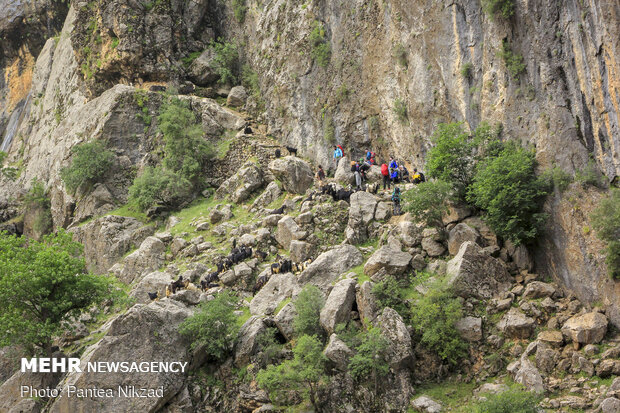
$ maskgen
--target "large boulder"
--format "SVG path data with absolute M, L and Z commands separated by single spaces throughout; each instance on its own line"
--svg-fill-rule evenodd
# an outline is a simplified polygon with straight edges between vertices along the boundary
M 471 208 L 469 206 L 462 204 L 459 205 L 451 204 L 448 206 L 448 210 L 443 213 L 442 218 L 443 224 L 447 225 L 451 223 L 457 223 L 470 216 L 472 212 Z
M 411 254 L 404 252 L 392 245 L 389 244 L 382 247 L 373 254 L 368 260 L 364 266 L 364 273 L 369 276 L 372 276 L 382 269 L 386 271 L 387 274 L 394 275 L 399 275 L 404 273 L 407 269 L 412 259 Z
M 219 75 L 217 70 L 216 53 L 214 48 L 207 48 L 202 54 L 193 61 L 189 68 L 190 79 L 198 86 L 209 86 L 219 79 Z
M 209 214 L 209 221 L 213 224 L 217 224 L 221 222 L 230 220 L 233 216 L 232 209 L 232 205 L 228 204 L 219 204 L 212 208 Z
M 514 381 L 522 385 L 528 390 L 535 393 L 544 393 L 544 387 L 542 377 L 535 365 L 530 361 L 526 354 L 523 354 L 520 360 L 520 366 L 514 377 Z
M 442 406 L 438 403 L 432 399 L 427 396 L 421 396 L 411 401 L 411 405 L 413 409 L 417 412 L 430 413 L 440 413 L 442 410 Z
M 385 307 L 382 313 L 377 319 L 379 325 L 384 337 L 388 339 L 389 343 L 388 352 L 390 365 L 394 370 L 407 369 L 413 366 L 414 356 L 411 337 L 402 317 L 396 311 L 389 307 Z
M 408 247 L 414 247 L 420 244 L 422 239 L 422 231 L 420 227 L 410 221 L 403 221 L 398 224 L 397 228 L 400 238 L 403 244 Z
M 291 216 L 285 216 L 278 221 L 276 234 L 275 235 L 276 240 L 284 249 L 288 250 L 292 241 L 305 239 L 308 235 L 306 231 L 302 230 L 299 226 Z
M 375 296 L 372 290 L 374 286 L 372 282 L 365 280 L 356 293 L 356 302 L 361 320 L 366 324 L 370 323 L 370 324 L 374 323 L 379 311 L 379 307 Z
M 375 212 L 379 199 L 369 192 L 359 191 L 351 195 L 350 200 L 349 217 L 348 224 L 345 235 L 349 242 L 356 244 L 363 242 L 368 238 L 368 225 L 374 220 Z
M 272 275 L 268 281 L 256 294 L 250 303 L 250 314 L 255 315 L 272 314 L 277 307 L 283 300 L 296 296 L 301 289 L 295 275 L 291 273 L 280 273 Z
M 262 319 L 256 316 L 252 316 L 244 323 L 239 332 L 235 347 L 234 358 L 234 363 L 239 369 L 249 365 L 251 356 L 256 352 L 259 335 L 266 329 L 266 325 Z
M 165 254 L 166 246 L 161 240 L 153 236 L 148 236 L 142 243 L 138 249 L 123 259 L 121 265 L 113 267 L 115 273 L 120 281 L 129 284 L 136 280 L 138 280 L 144 275 L 157 270 L 165 263 Z
M 317 257 L 299 277 L 299 283 L 302 285 L 310 283 L 318 287 L 326 292 L 330 287 L 332 282 L 336 280 L 340 275 L 363 262 L 363 257 L 360 251 L 352 245 L 344 244 L 323 253 Z
M 467 341 L 473 342 L 482 340 L 482 319 L 478 317 L 467 316 L 457 321 L 455 324 L 456 329 L 461 337 Z
M 327 359 L 331 361 L 338 369 L 342 371 L 346 371 L 348 367 L 349 359 L 353 356 L 353 352 L 337 335 L 332 333 L 330 337 L 329 341 L 326 347 L 323 352 Z
M 354 279 L 344 279 L 335 284 L 328 297 L 320 313 L 320 325 L 330 334 L 334 332 L 335 328 L 338 324 L 345 323 L 349 320 L 353 304 L 355 300 L 355 289 L 358 282 Z
M 165 272 L 155 271 L 143 277 L 130 293 L 130 296 L 135 299 L 137 303 L 148 304 L 151 300 L 147 293 L 152 293 L 156 292 L 159 294 L 159 298 L 165 298 L 165 289 L 167 285 L 174 281 L 172 274 Z
M 73 235 L 74 240 L 84 245 L 84 256 L 90 270 L 96 273 L 105 273 L 129 251 L 139 246 L 145 238 L 153 234 L 155 229 L 151 226 L 146 226 L 141 222 L 134 218 L 111 215 L 101 217 L 69 230 Z
M 292 156 L 287 156 L 283 158 L 276 159 L 270 162 L 269 167 L 270 172 L 282 183 L 283 189 L 289 192 L 299 194 L 304 194 L 309 187 L 312 186 L 314 177 L 309 164 L 305 161 L 299 158 Z
M 278 199 L 282 193 L 281 189 L 276 182 L 272 181 L 267 186 L 261 195 L 258 196 L 251 206 L 251 210 L 256 210 L 259 208 L 265 207 L 270 204 L 274 201 Z
M 561 330 L 562 330 L 563 335 L 575 343 L 584 344 L 592 344 L 600 342 L 607 332 L 608 321 L 606 315 L 596 312 L 592 312 L 572 317 L 565 322 Z
M 222 183 L 215 193 L 215 199 L 223 199 L 227 197 L 234 203 L 240 203 L 248 199 L 252 193 L 263 185 L 264 181 L 263 173 L 259 166 L 252 162 L 248 162 L 239 169 L 240 170 Z
M 453 287 L 456 294 L 465 298 L 474 297 L 481 299 L 488 299 L 498 293 L 508 290 L 511 285 L 511 278 L 503 262 L 484 253 L 479 245 L 471 241 L 467 241 L 461 245 L 458 253 L 453 259 L 448 262 L 447 269 L 448 283 Z
M 480 245 L 482 239 L 478 231 L 468 225 L 463 223 L 459 223 L 452 228 L 449 233 L 448 240 L 448 250 L 451 255 L 455 255 L 459 252 L 460 247 L 464 242 L 469 241 L 474 242 Z
M 236 86 L 231 89 L 228 95 L 227 100 L 227 106 L 238 107 L 244 106 L 248 96 L 246 89 L 242 86 Z
M 511 338 L 516 338 L 525 339 L 529 338 L 534 331 L 536 325 L 535 320 L 525 315 L 519 310 L 515 308 L 511 308 L 502 318 L 498 323 L 497 326 L 505 335 Z
M 310 258 L 313 247 L 310 243 L 303 241 L 296 240 L 292 240 L 289 245 L 290 253 L 290 259 L 294 262 L 302 262 Z
M 112 321 L 104 337 L 94 345 L 86 349 L 81 358 L 81 363 L 105 361 L 170 361 L 188 363 L 192 360 L 187 339 L 178 332 L 179 324 L 193 314 L 191 310 L 181 303 L 173 300 L 161 300 L 148 305 L 136 304 L 124 314 Z M 75 412 L 103 412 L 156 411 L 167 403 L 182 388 L 189 366 L 185 364 L 185 372 L 127 373 L 115 372 L 79 372 L 69 373 L 61 384 L 64 388 L 61 395 L 54 401 L 49 410 L 54 413 Z M 116 397 L 106 398 L 104 404 L 97 398 L 66 397 L 66 388 L 70 386 L 83 389 L 93 388 L 117 389 L 129 385 L 136 388 L 161 389 L 161 394 L 155 397 L 134 398 L 128 397 Z
M 523 298 L 535 299 L 548 297 L 552 296 L 555 292 L 555 287 L 550 284 L 538 281 L 528 283 L 523 293 Z
M 291 301 L 282 308 L 274 318 L 274 322 L 277 328 L 287 341 L 289 341 L 293 338 L 294 332 L 294 320 L 297 315 L 297 312 L 295 306 Z
M 350 160 L 346 157 L 342 157 L 339 162 L 334 175 L 334 179 L 339 183 L 345 186 L 352 185 L 356 184 L 355 183 L 354 175 L 351 171 Z

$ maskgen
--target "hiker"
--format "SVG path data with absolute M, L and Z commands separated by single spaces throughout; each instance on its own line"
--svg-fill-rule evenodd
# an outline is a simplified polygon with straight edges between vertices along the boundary
M 370 150 L 367 150 L 366 155 L 366 160 L 370 165 L 374 165 L 375 163 L 375 156 L 376 156 L 374 152 Z
M 319 188 L 322 188 L 324 184 L 324 181 L 326 177 L 325 173 L 321 165 L 318 166 L 318 172 L 317 170 L 316 177 L 317 179 L 319 184 Z
M 410 176 L 409 172 L 404 164 L 401 164 L 399 167 L 399 178 L 401 182 L 410 182 Z
M 412 181 L 414 184 L 418 184 L 426 181 L 423 173 L 418 171 L 417 168 L 414 168 L 414 172 L 412 177 Z
M 360 170 L 360 166 L 358 161 L 352 161 L 351 164 L 351 172 L 353 172 L 355 177 L 356 184 L 357 190 L 361 190 L 363 188 L 361 187 L 362 179 Z
M 360 166 L 360 172 L 362 176 L 363 181 L 367 181 L 367 173 L 370 169 L 371 167 L 371 163 L 367 160 L 366 160 L 362 162 Z
M 393 202 L 393 215 L 396 216 L 401 215 L 401 207 L 400 203 L 401 201 L 401 197 L 400 188 L 397 186 L 395 186 L 391 199 Z
M 396 161 L 395 161 L 393 157 L 390 157 L 390 162 L 388 166 L 389 167 L 390 179 L 394 184 L 397 183 L 398 177 L 398 165 Z
M 389 175 L 389 169 L 387 164 L 383 163 L 381 166 L 381 171 L 383 178 L 383 188 L 384 192 L 386 189 L 386 185 L 389 190 L 391 187 L 391 183 Z
M 343 156 L 343 151 L 340 145 L 336 145 L 335 147 L 334 145 L 334 152 L 333 157 L 335 165 L 335 169 L 337 170 L 338 165 L 339 161 Z

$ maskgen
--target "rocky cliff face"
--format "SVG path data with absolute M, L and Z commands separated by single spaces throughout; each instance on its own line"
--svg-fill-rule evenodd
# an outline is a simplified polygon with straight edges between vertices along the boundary
M 340 143 L 355 156 L 370 146 L 382 157 L 392 154 L 422 169 L 431 134 L 439 122 L 462 121 L 471 130 L 483 121 L 502 124 L 502 137 L 534 146 L 541 167 L 557 166 L 570 173 L 584 168 L 592 158 L 609 182 L 617 184 L 620 171 L 620 5 L 615 1 L 597 0 L 553 2 L 526 0 L 515 1 L 515 15 L 508 20 L 488 18 L 477 1 L 352 0 L 348 2 L 311 1 L 304 4 L 282 0 L 248 0 L 244 23 L 237 22 L 229 2 L 168 0 L 147 2 L 116 0 L 84 2 L 0 0 L 0 69 L 0 149 L 9 153 L 7 164 L 18 167 L 19 176 L 14 182 L 0 176 L 0 215 L 3 221 L 17 215 L 16 203 L 35 177 L 49 190 L 54 228 L 75 227 L 85 220 L 106 213 L 127 201 L 127 189 L 138 170 L 157 161 L 154 151 L 158 144 L 156 117 L 162 97 L 149 89 L 166 84 L 177 86 L 202 123 L 208 138 L 217 144 L 226 130 L 234 136 L 249 122 L 244 115 L 203 96 L 225 96 L 232 85 L 210 85 L 199 66 L 187 64 L 217 37 L 236 39 L 242 58 L 257 74 L 266 111 L 255 116 L 269 128 L 260 132 L 298 149 L 301 156 L 328 166 L 333 144 Z M 589 227 L 589 214 L 602 195 L 601 191 L 572 185 L 567 192 L 550 196 L 546 206 L 550 218 L 546 234 L 532 251 L 538 272 L 552 275 L 566 294 L 573 294 L 586 303 L 603 304 L 611 321 L 620 326 L 620 293 L 617 283 L 607 278 L 601 244 Z M 59 170 L 68 163 L 72 146 L 93 139 L 103 139 L 116 156 L 105 181 L 89 194 L 68 194 L 59 177 Z M 115 217 L 73 230 L 86 244 L 94 268 L 105 270 L 148 235 L 135 224 L 137 236 L 117 237 L 107 243 L 96 237 L 119 230 Z M 251 153 L 264 165 L 272 143 L 237 135 L 233 143 L 240 148 L 218 161 L 207 181 L 218 186 L 226 176 L 230 163 L 240 166 Z M 523 69 L 508 65 L 499 53 L 508 46 L 513 54 L 523 56 Z M 96 263 L 98 246 L 110 246 L 110 256 Z M 372 235 L 376 235 L 380 225 L 373 221 Z M 209 60 L 208 52 L 195 61 Z

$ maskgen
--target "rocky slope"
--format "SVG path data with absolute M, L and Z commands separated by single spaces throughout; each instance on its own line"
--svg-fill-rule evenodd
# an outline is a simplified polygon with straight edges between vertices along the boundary
M 5 164 L 18 169 L 15 181 L 0 175 L 0 225 L 9 231 L 37 236 L 35 211 L 23 211 L 21 201 L 35 178 L 49 191 L 53 229 L 68 228 L 85 247 L 85 255 L 92 271 L 111 272 L 128 285 L 137 305 L 102 322 L 84 316 L 77 336 L 59 341 L 64 352 L 104 359 L 115 347 L 130 355 L 141 340 L 137 324 L 157 332 L 165 324 L 167 341 L 146 340 L 143 357 L 158 355 L 175 347 L 200 375 L 145 378 L 163 384 L 166 395 L 137 408 L 141 411 L 268 411 L 270 399 L 254 380 L 262 354 L 256 335 L 274 325 L 281 335 L 282 359 L 290 357 L 295 295 L 308 283 L 320 287 L 329 305 L 320 321 L 329 339 L 325 351 L 333 366 L 334 385 L 325 399 L 330 412 L 363 409 L 367 402 L 345 369 L 352 350 L 333 330 L 338 323 L 379 319 L 391 344 L 391 368 L 386 388 L 386 409 L 405 411 L 416 393 L 425 393 L 451 409 L 514 380 L 547 396 L 542 405 L 550 409 L 615 411 L 620 383 L 610 380 L 620 371 L 617 329 L 620 324 L 620 286 L 606 275 L 603 244 L 590 229 L 589 216 L 610 185 L 618 185 L 620 143 L 619 108 L 620 4 L 601 0 L 556 2 L 518 1 L 511 19 L 489 18 L 478 1 L 414 1 L 292 2 L 284 0 L 247 0 L 242 24 L 229 2 L 101 0 L 86 2 L 0 0 L 0 69 L 0 149 L 9 153 Z M 574 183 L 549 197 L 545 206 L 550 217 L 544 236 L 530 250 L 502 242 L 468 208 L 455 208 L 444 221 L 446 234 L 419 226 L 407 216 L 390 218 L 390 199 L 363 192 L 352 195 L 350 204 L 323 196 L 306 202 L 315 164 L 330 165 L 332 144 L 339 143 L 354 157 L 370 146 L 383 158 L 393 153 L 411 166 L 423 167 L 430 136 L 439 122 L 462 121 L 472 130 L 483 121 L 502 124 L 502 137 L 533 145 L 542 168 L 555 165 L 572 174 L 594 164 L 607 181 L 603 189 Z M 195 113 L 217 155 L 203 181 L 211 188 L 165 223 L 123 210 L 135 174 L 158 162 L 161 139 L 157 123 L 164 88 L 174 88 Z M 240 292 L 239 318 L 248 318 L 237 341 L 235 354 L 222 364 L 207 363 L 177 334 L 175 326 L 220 289 L 201 294 L 189 290 L 152 304 L 145 293 L 162 288 L 179 275 L 201 278 L 230 247 L 231 238 L 295 261 L 315 260 L 302 274 L 275 274 L 259 292 L 252 294 L 257 277 L 268 273 L 267 264 L 251 259 L 222 275 L 222 287 Z M 386 277 L 407 278 L 418 295 L 427 291 L 413 276 L 424 269 L 455 285 L 466 313 L 460 325 L 464 339 L 471 343 L 468 358 L 456 373 L 422 345 L 413 328 L 392 308 L 378 308 L 371 286 Z M 96 139 L 103 141 L 114 154 L 113 166 L 91 191 L 69 194 L 59 176 L 75 145 Z M 260 90 L 247 90 L 220 83 L 211 41 L 220 37 L 237 43 L 241 62 L 253 70 Z M 17 385 L 39 379 L 15 374 L 11 359 L 20 349 L 0 349 L 1 411 L 40 411 L 44 405 L 15 399 Z M 453 380 L 468 391 L 461 397 L 439 399 L 427 383 L 437 378 Z M 123 378 L 74 376 L 52 378 L 51 386 L 75 383 L 115 384 Z M 61 398 L 47 402 L 46 411 L 92 410 L 93 400 L 75 402 Z M 524 68 L 514 76 L 500 53 L 504 44 L 523 58 Z M 286 154 L 285 144 L 297 148 L 302 159 L 288 157 L 271 163 L 276 147 Z M 435 402 L 422 399 L 417 403 L 429 412 Z M 350 178 L 344 167 L 335 174 L 340 181 Z M 132 410 L 121 401 L 109 411 Z M 268 212 L 283 205 L 289 207 L 283 215 Z M 247 372 L 244 380 L 236 379 L 240 369 Z

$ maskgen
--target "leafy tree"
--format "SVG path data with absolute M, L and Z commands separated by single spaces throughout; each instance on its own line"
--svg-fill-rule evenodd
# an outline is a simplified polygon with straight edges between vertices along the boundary
M 111 151 L 107 150 L 101 141 L 96 140 L 92 142 L 84 143 L 75 146 L 71 149 L 72 159 L 70 165 L 61 169 L 60 174 L 63 181 L 68 191 L 73 194 L 83 185 L 88 189 L 101 180 L 112 164 L 115 155 Z
M 496 394 L 490 394 L 486 396 L 486 400 L 479 402 L 473 409 L 474 413 L 535 413 L 539 412 L 537 405 L 542 397 L 531 392 L 516 388 L 514 388 L 507 391 Z
M 142 212 L 154 205 L 161 205 L 173 208 L 182 204 L 184 200 L 189 197 L 192 187 L 191 183 L 178 174 L 160 166 L 155 168 L 147 167 L 143 173 L 135 179 L 132 185 L 129 189 L 129 195 L 130 201 L 135 203 Z
M 448 291 L 436 287 L 432 289 L 412 307 L 411 316 L 412 324 L 421 338 L 421 342 L 431 350 L 436 352 L 442 359 L 454 365 L 465 355 L 467 347 L 456 329 L 455 324 L 462 316 L 461 302 Z
M 447 212 L 447 203 L 452 197 L 452 188 L 450 184 L 441 180 L 422 182 L 413 188 L 403 193 L 403 210 L 410 213 L 415 220 L 423 222 L 428 226 L 443 228 L 442 216 L 444 212 Z
M 357 381 L 368 387 L 371 393 L 371 406 L 367 406 L 373 410 L 378 411 L 378 398 L 381 387 L 380 380 L 386 377 L 389 372 L 389 366 L 387 352 L 389 343 L 378 327 L 371 327 L 361 335 L 361 343 L 356 348 L 357 353 L 351 358 L 348 368 L 353 378 Z
M 323 295 L 319 289 L 315 286 L 310 284 L 306 284 L 298 295 L 297 299 L 294 303 L 297 313 L 293 325 L 295 332 L 298 336 L 307 335 L 314 335 L 323 338 L 324 332 L 319 322 L 320 312 L 325 302 Z
M 463 197 L 473 177 L 474 171 L 474 162 L 473 151 L 475 144 L 468 134 L 463 128 L 461 123 L 451 123 L 447 124 L 439 124 L 430 140 L 435 144 L 428 152 L 426 167 L 429 177 L 438 179 L 452 184 L 455 190 L 457 195 Z
M 391 276 L 387 276 L 385 279 L 377 283 L 373 288 L 373 293 L 380 308 L 390 307 L 396 311 L 402 316 L 406 318 L 409 314 L 409 310 L 404 297 L 403 290 L 403 286 L 399 285 L 399 281 Z
M 215 53 L 214 63 L 215 69 L 220 78 L 219 81 L 220 84 L 237 84 L 239 68 L 239 53 L 237 44 L 233 42 L 227 42 L 221 38 L 216 41 L 212 41 L 209 47 L 213 49 Z
M 514 14 L 514 0 L 482 0 L 482 5 L 483 9 L 492 19 L 497 16 L 501 17 L 507 20 Z
M 197 184 L 200 174 L 209 159 L 213 157 L 213 151 L 205 140 L 202 125 L 197 121 L 194 113 L 189 107 L 188 103 L 174 97 L 162 106 L 158 119 L 159 123 L 159 130 L 163 133 L 165 146 L 164 166 L 174 172 L 178 172 L 182 178 Z
M 506 145 L 498 156 L 490 158 L 478 165 L 477 171 L 468 198 L 473 203 L 484 211 L 484 219 L 497 234 L 505 238 L 510 239 L 517 245 L 523 242 L 530 242 L 537 236 L 546 218 L 546 214 L 541 212 L 543 200 L 549 191 L 549 184 L 547 180 L 536 176 L 535 171 L 536 164 L 534 152 L 524 149 L 512 143 Z
M 620 189 L 612 189 L 609 197 L 602 200 L 593 212 L 591 216 L 592 224 L 599 238 L 607 243 L 606 251 L 607 255 L 606 260 L 608 271 L 611 277 L 615 279 L 620 279 Z
M 232 350 L 238 330 L 237 318 L 234 314 L 238 297 L 233 293 L 229 291 L 225 291 L 218 294 L 214 300 L 204 302 L 200 305 L 199 310 L 192 316 L 186 319 L 179 327 L 179 332 L 190 339 L 192 351 L 198 347 L 202 347 L 207 355 L 214 360 L 223 360 Z
M 266 369 L 258 371 L 257 380 L 259 385 L 267 390 L 273 400 L 279 403 L 289 403 L 288 393 L 292 391 L 296 396 L 310 401 L 315 412 L 319 413 L 323 411 L 319 396 L 329 383 L 329 377 L 326 372 L 326 358 L 322 351 L 323 346 L 320 340 L 315 336 L 304 335 L 299 338 L 293 350 L 293 359 L 284 362 L 277 366 L 271 365 Z
M 122 294 L 114 278 L 89 274 L 82 256 L 82 245 L 73 241 L 70 234 L 62 232 L 47 236 L 40 242 L 35 240 L 0 233 L 0 332 L 0 346 L 13 345 L 23 345 L 34 353 L 37 349 L 48 356 L 52 353 L 53 338 L 62 334 L 68 327 L 71 319 L 78 316 L 80 312 L 94 305 L 100 304 L 109 299 L 120 298 Z

